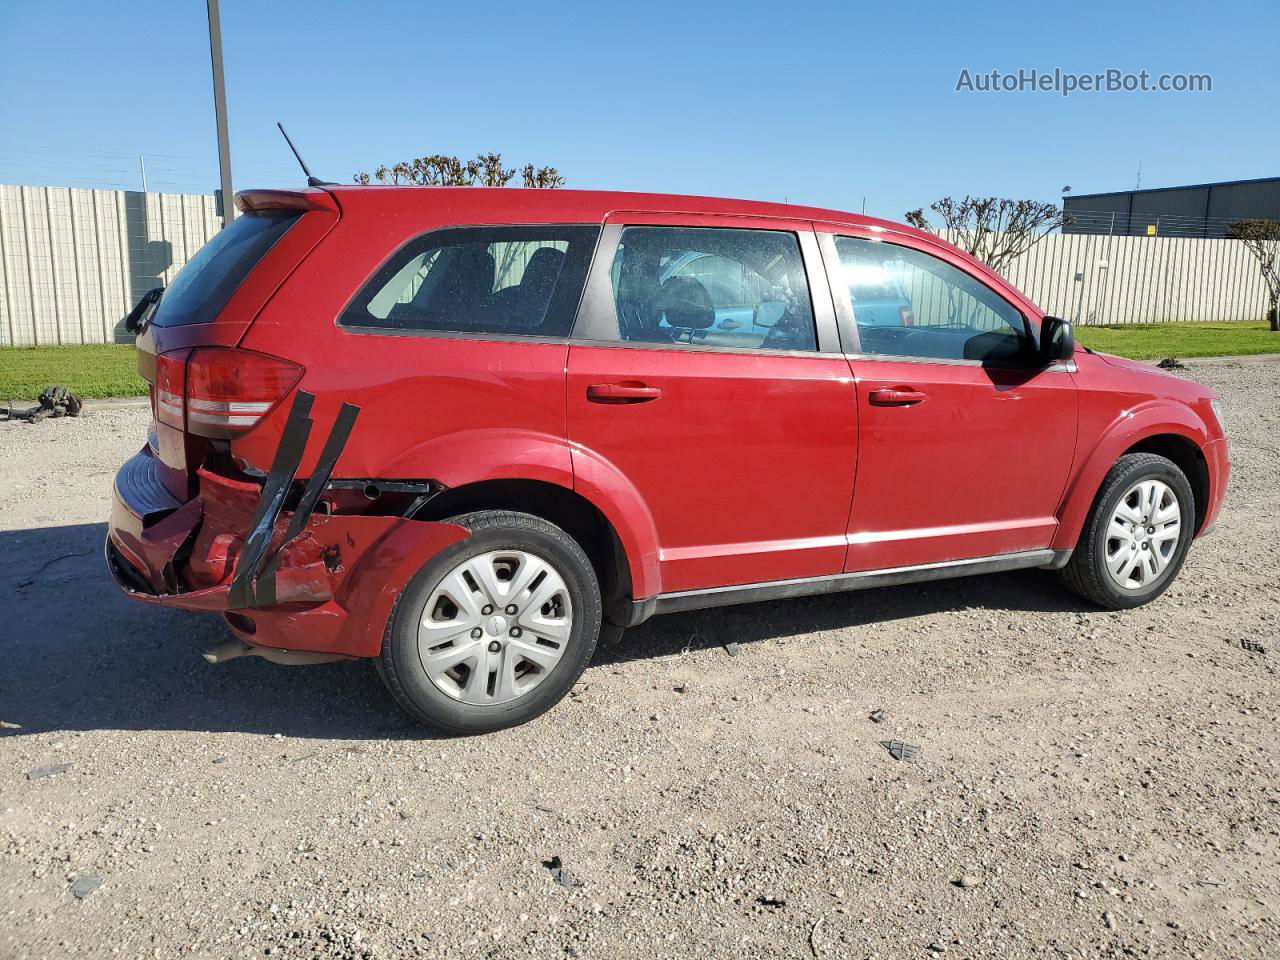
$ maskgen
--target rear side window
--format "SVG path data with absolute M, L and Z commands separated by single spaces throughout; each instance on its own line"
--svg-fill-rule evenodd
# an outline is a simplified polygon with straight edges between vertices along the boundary
M 816 350 L 815 324 L 799 243 L 795 234 L 774 231 L 718 228 L 630 227 L 623 229 L 611 275 L 620 339 L 625 341 L 734 349 Z
M 594 226 L 521 226 L 460 228 L 439 231 L 419 237 L 400 249 L 368 282 L 340 318 L 343 327 L 521 336 L 567 337 L 574 318 L 599 228 Z
M 300 217 L 301 213 L 265 213 L 241 216 L 219 232 L 192 257 L 165 290 L 152 322 L 156 326 L 180 326 L 214 321 L 239 286 L 262 258 Z

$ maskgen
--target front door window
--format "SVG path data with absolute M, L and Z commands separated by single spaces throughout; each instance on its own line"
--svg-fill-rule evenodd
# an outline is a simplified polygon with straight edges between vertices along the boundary
M 835 242 L 843 275 L 835 285 L 837 295 L 849 295 L 862 354 L 977 361 L 984 363 L 1018 363 L 1029 354 L 1030 343 L 1025 319 L 1017 309 L 977 279 L 936 257 L 910 248 L 866 239 L 837 237 Z

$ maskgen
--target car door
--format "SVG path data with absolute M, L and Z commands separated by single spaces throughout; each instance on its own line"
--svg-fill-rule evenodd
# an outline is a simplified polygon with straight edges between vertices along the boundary
M 856 401 L 848 364 L 839 351 L 831 302 L 811 225 L 794 221 L 689 215 L 613 214 L 606 221 L 568 358 L 568 431 L 576 472 L 589 458 L 636 492 L 651 515 L 659 546 L 659 571 L 663 593 L 840 573 L 856 457 Z
M 857 383 L 859 418 L 859 467 L 848 528 L 849 548 L 845 569 L 850 572 L 949 562 L 1049 548 L 1057 525 L 1055 513 L 1071 468 L 1077 424 L 1077 395 L 1070 365 L 1040 366 L 1033 358 L 1037 326 L 1030 307 L 995 277 L 986 276 L 944 248 L 909 236 L 819 226 L 820 245 L 828 268 L 841 336 Z M 859 317 L 859 292 L 877 290 L 874 307 Z M 884 291 L 895 291 L 902 302 L 887 309 Z

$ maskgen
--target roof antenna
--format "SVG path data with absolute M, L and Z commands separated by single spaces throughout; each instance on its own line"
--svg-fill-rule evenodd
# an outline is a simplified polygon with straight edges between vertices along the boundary
M 322 180 L 312 175 L 310 171 L 302 157 L 281 123 L 277 121 L 277 126 L 300 165 L 304 173 L 307 177 L 307 182 L 308 186 L 315 187 L 333 185 L 331 182 Z

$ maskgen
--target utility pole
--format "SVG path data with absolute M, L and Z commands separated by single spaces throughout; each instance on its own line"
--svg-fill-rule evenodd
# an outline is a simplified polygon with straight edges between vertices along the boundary
M 207 0 L 214 98 L 222 198 L 222 219 L 224 228 L 229 225 L 235 216 L 234 196 L 233 192 L 221 37 L 219 6 L 219 0 Z

